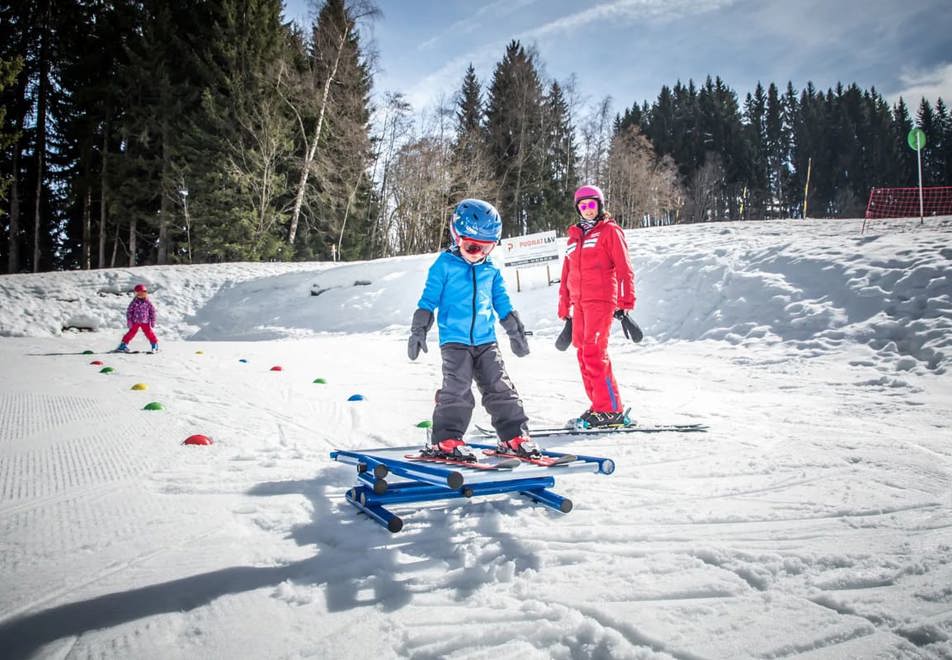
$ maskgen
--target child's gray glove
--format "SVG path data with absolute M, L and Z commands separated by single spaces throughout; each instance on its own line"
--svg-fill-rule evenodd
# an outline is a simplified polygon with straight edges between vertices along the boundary
M 418 357 L 420 350 L 424 352 L 428 352 L 426 342 L 426 334 L 432 326 L 434 319 L 432 311 L 419 308 L 414 313 L 411 325 L 411 334 L 408 341 L 408 355 L 409 359 L 414 360 Z
M 557 338 L 555 344 L 557 350 L 564 351 L 571 345 L 572 341 L 573 325 L 572 318 L 568 317 L 565 321 L 563 329 Z
M 512 351 L 518 357 L 523 357 L 529 354 L 529 346 L 526 337 L 526 331 L 516 311 L 513 311 L 499 322 L 506 331 L 509 337 Z

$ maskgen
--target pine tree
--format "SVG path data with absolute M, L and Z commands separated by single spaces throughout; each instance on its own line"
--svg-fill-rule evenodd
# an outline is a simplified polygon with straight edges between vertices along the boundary
M 365 170 L 372 161 L 369 125 L 371 78 L 367 62 L 363 58 L 357 24 L 376 15 L 376 10 L 367 3 L 349 6 L 342 0 L 327 0 L 314 23 L 301 89 L 295 103 L 297 115 L 305 128 L 305 134 L 298 140 L 295 188 L 288 239 L 298 258 L 328 258 L 338 253 L 349 258 L 366 257 L 373 231 L 367 207 L 375 202 Z M 299 246 L 296 238 L 304 218 L 303 237 Z M 309 182 L 311 171 L 316 181 Z
M 466 198 L 483 198 L 495 196 L 495 186 L 492 178 L 493 174 L 487 151 L 484 130 L 485 111 L 481 95 L 480 84 L 476 76 L 474 67 L 470 64 L 466 71 L 456 100 L 455 111 L 455 135 L 452 148 L 452 190 L 449 201 L 449 206 L 454 206 L 460 200 Z
M 746 138 L 749 148 L 750 174 L 748 178 L 745 199 L 745 218 L 754 217 L 767 217 L 767 201 L 771 196 L 770 185 L 769 138 L 767 134 L 767 99 L 762 85 L 759 81 L 752 96 L 748 93 L 744 105 L 744 116 L 746 123 Z
M 203 90 L 200 114 L 194 117 L 187 145 L 192 151 L 186 154 L 188 166 L 186 172 L 174 156 L 163 168 L 169 178 L 160 215 L 171 215 L 182 177 L 187 175 L 199 194 L 199 201 L 207 200 L 212 208 L 201 214 L 196 237 L 199 247 L 213 251 L 225 259 L 271 259 L 281 255 L 283 247 L 278 235 L 287 220 L 280 207 L 289 193 L 286 167 L 291 150 L 294 125 L 277 87 L 288 36 L 281 22 L 281 3 L 277 0 L 225 0 L 219 2 L 207 24 L 207 38 L 196 51 Z M 200 214 L 203 206 L 196 205 Z
M 937 172 L 940 177 L 937 181 L 937 185 L 948 186 L 952 185 L 952 115 L 940 96 L 936 101 L 935 110 L 937 133 L 937 159 L 940 164 Z
M 923 97 L 917 112 L 917 125 L 926 135 L 926 146 L 921 150 L 923 186 L 935 186 L 943 179 L 944 164 L 941 159 L 942 126 L 928 100 Z
M 907 136 L 913 125 L 909 112 L 904 100 L 900 97 L 893 109 L 892 129 L 896 155 L 898 178 L 893 185 L 897 187 L 904 187 L 917 185 L 917 174 L 916 155 L 907 145 Z
M 134 13 L 126 3 L 115 2 L 103 7 L 95 7 L 82 2 L 59 4 L 58 21 L 64 27 L 59 32 L 59 81 L 55 113 L 60 135 L 56 156 L 65 193 L 64 226 L 57 252 L 61 268 L 91 268 L 94 262 L 104 268 L 107 227 L 108 167 L 111 150 L 117 148 L 114 126 L 117 118 L 124 112 L 125 100 L 119 73 L 134 26 Z
M 766 217 L 785 217 L 784 201 L 787 195 L 787 190 L 789 183 L 789 172 L 787 167 L 790 157 L 790 137 L 789 128 L 785 121 L 785 111 L 784 102 L 776 85 L 772 82 L 768 87 L 765 113 L 765 128 L 766 150 L 771 209 Z
M 22 58 L 18 57 L 14 59 L 0 59 L 0 93 L 13 84 L 23 66 Z M 7 109 L 5 105 L 0 105 L 0 151 L 4 152 L 16 143 L 16 134 L 9 132 L 6 123 Z M 11 175 L 2 175 L 0 179 L 0 201 L 6 200 L 6 193 L 12 179 Z M 0 217 L 6 214 L 4 209 L 0 206 Z
M 570 110 L 558 81 L 553 81 L 544 100 L 543 109 L 545 152 L 543 184 L 543 200 L 537 216 L 530 225 L 533 231 L 561 228 L 566 222 L 565 218 L 574 218 L 573 201 L 573 193 L 578 184 L 576 151 L 574 141 L 574 129 L 571 122 Z
M 504 57 L 496 66 L 488 95 L 486 118 L 487 146 L 497 185 L 496 205 L 502 215 L 506 232 L 512 235 L 526 233 L 542 204 L 542 183 L 544 179 L 543 147 L 545 143 L 541 121 L 542 89 L 534 57 L 525 50 L 518 41 L 513 41 L 507 47 Z

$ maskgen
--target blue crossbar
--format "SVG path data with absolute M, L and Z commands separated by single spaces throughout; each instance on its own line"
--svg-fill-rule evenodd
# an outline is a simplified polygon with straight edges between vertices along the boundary
M 411 447 L 355 451 L 335 450 L 329 455 L 335 460 L 357 466 L 357 485 L 346 492 L 346 500 L 376 522 L 395 534 L 403 528 L 403 520 L 385 508 L 388 505 L 396 505 L 511 493 L 518 493 L 541 505 L 566 514 L 574 508 L 572 501 L 549 490 L 555 485 L 555 476 L 576 472 L 611 474 L 614 470 L 614 464 L 610 459 L 588 456 L 576 456 L 576 460 L 552 468 L 524 463 L 513 468 L 500 470 L 482 470 L 461 466 L 421 463 L 405 458 L 406 453 L 415 450 Z M 493 445 L 471 444 L 476 449 L 495 449 Z M 556 457 L 567 454 L 545 451 L 544 455 Z

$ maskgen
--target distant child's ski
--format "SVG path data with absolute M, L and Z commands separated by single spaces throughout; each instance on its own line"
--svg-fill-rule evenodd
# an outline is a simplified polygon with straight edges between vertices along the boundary
M 404 457 L 409 460 L 453 465 L 481 470 L 493 471 L 498 470 L 510 470 L 520 465 L 522 461 L 515 458 L 500 461 L 493 463 L 488 463 L 477 461 L 471 461 L 459 460 L 446 457 L 426 455 L 422 454 L 408 454 Z
M 553 467 L 570 463 L 576 461 L 577 457 L 573 455 L 549 456 L 545 455 L 537 457 L 534 457 L 497 452 L 496 450 L 486 449 L 482 453 L 488 456 L 492 456 L 508 458 L 514 458 L 521 462 L 546 467 Z

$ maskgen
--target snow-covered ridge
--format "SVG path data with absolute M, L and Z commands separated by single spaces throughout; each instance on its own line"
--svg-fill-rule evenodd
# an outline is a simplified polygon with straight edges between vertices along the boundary
M 944 371 L 952 352 L 952 281 L 950 277 L 952 218 L 932 218 L 921 228 L 915 220 L 884 222 L 860 236 L 860 221 L 827 220 L 720 223 L 628 231 L 638 299 L 635 316 L 651 341 L 712 340 L 749 345 L 783 342 L 805 352 L 826 352 L 852 342 L 869 346 L 893 368 Z M 265 340 L 332 332 L 405 331 L 433 254 L 339 265 L 326 263 L 242 264 L 150 267 L 0 277 L 0 336 L 55 336 L 72 326 L 114 330 L 122 327 L 131 287 L 140 280 L 149 284 L 160 316 L 159 333 L 167 339 L 226 340 Z M 561 327 L 555 316 L 557 288 L 527 274 L 523 292 L 516 294 L 513 273 L 507 274 L 516 307 L 537 336 L 550 337 Z

